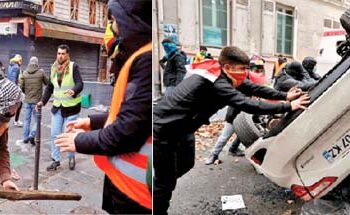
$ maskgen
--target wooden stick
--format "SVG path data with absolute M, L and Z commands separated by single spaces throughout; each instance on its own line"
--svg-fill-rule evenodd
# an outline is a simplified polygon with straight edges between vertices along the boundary
M 65 192 L 45 191 L 39 191 L 35 190 L 31 191 L 19 191 L 4 189 L 0 189 L 0 198 L 2 198 L 10 200 L 72 200 L 79 201 L 82 197 L 82 196 L 76 193 L 69 192 Z
M 41 126 L 42 110 L 42 106 L 40 105 L 38 106 L 37 121 L 37 127 L 35 145 L 35 157 L 34 176 L 34 186 L 33 184 L 34 190 L 38 190 L 39 174 L 39 169 L 40 153 L 41 135 Z

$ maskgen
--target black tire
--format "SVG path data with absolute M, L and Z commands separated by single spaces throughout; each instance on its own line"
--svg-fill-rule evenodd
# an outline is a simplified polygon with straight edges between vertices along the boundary
M 263 135 L 263 131 L 262 133 L 257 127 L 253 121 L 252 116 L 251 114 L 246 114 L 248 113 L 241 112 L 235 119 L 233 123 L 234 129 L 237 136 L 246 148 L 252 145 L 257 139 Z

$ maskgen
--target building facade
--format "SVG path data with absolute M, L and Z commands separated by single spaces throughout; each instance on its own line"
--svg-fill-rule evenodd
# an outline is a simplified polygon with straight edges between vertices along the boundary
M 30 0 L 13 0 L 9 1 L 0 0 L 0 61 L 7 65 L 12 54 L 21 54 L 23 58 L 23 68 L 24 70 L 31 56 L 37 56 L 41 67 L 48 73 L 56 57 L 57 45 L 64 43 L 70 46 L 71 50 L 70 55 L 72 60 L 79 65 L 84 81 L 102 81 L 106 79 L 106 56 L 101 53 L 101 46 L 103 42 L 104 29 L 107 21 L 107 0 Z
M 264 56 L 268 63 L 266 67 L 267 71 L 271 70 L 277 55 L 281 54 L 295 60 L 301 60 L 306 56 L 317 56 L 319 46 L 323 30 L 341 28 L 339 21 L 341 15 L 350 5 L 350 0 L 154 0 L 154 21 L 157 26 L 154 30 L 153 36 L 154 42 L 154 65 L 164 55 L 160 42 L 163 38 L 170 37 L 177 41 L 188 55 L 193 56 L 199 49 L 200 44 L 208 47 L 208 51 L 217 57 L 222 47 L 227 46 L 238 46 L 250 55 L 256 54 Z M 161 88 L 161 78 L 162 74 L 158 65 L 154 70 L 155 89 L 158 95 Z

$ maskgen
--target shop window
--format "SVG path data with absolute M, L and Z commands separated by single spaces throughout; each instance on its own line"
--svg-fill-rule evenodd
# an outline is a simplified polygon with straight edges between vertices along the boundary
M 89 23 L 92 24 L 96 24 L 96 0 L 89 0 Z
M 78 20 L 79 10 L 79 6 L 80 0 L 71 0 L 70 15 L 71 20 Z
M 108 14 L 107 4 L 105 3 L 103 3 L 102 6 L 102 23 L 104 27 L 107 26 Z
M 294 13 L 293 9 L 282 6 L 281 5 L 277 5 L 277 17 L 277 28 L 276 26 L 277 32 L 277 37 L 276 44 L 277 50 L 275 51 L 279 54 L 292 55 L 293 51 L 293 43 L 294 21 Z
M 204 45 L 213 46 L 227 46 L 227 0 L 202 0 L 202 33 L 203 37 L 202 41 Z
M 43 10 L 43 14 L 44 13 L 48 14 L 53 15 L 54 11 L 54 0 L 43 0 L 43 4 L 42 2 L 43 8 L 42 6 Z

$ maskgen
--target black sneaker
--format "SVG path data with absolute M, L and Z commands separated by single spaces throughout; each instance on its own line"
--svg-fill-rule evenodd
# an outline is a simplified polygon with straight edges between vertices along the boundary
M 31 144 L 31 145 L 35 146 L 35 138 L 34 137 L 30 137 L 29 140 L 29 141 Z
M 75 157 L 71 157 L 73 158 L 69 158 L 69 168 L 70 170 L 74 170 L 75 168 Z
M 47 171 L 53 171 L 57 170 L 57 169 L 60 165 L 60 161 L 56 161 L 52 162 L 47 168 Z
M 205 162 L 206 165 L 209 165 L 213 164 L 217 159 L 218 161 L 218 155 L 214 155 L 212 153 L 209 157 L 208 159 L 207 157 L 207 160 Z
M 23 141 L 24 144 L 28 144 L 29 142 L 29 138 L 25 139 Z
M 229 151 L 229 155 L 233 156 L 237 156 L 240 157 L 245 155 L 244 151 L 242 151 L 242 150 L 238 148 L 234 150 L 230 148 Z

